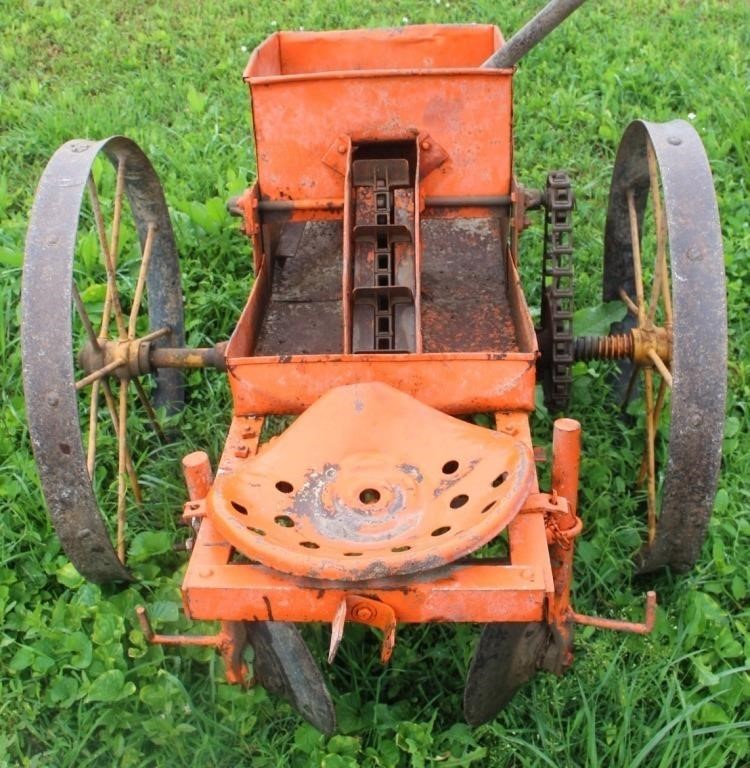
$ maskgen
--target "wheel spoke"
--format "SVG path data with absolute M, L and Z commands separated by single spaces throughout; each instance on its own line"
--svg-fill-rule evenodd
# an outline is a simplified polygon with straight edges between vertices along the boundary
M 93 483 L 96 455 L 97 424 L 98 416 L 98 409 L 99 389 L 100 383 L 98 380 L 93 383 L 91 395 L 89 414 L 89 428 L 87 448 L 87 468 L 89 476 Z
M 87 185 L 98 236 L 99 243 L 105 265 L 105 269 L 109 259 L 109 252 L 108 239 L 102 213 L 97 189 L 93 177 L 90 172 L 87 181 Z M 107 337 L 111 311 L 111 298 L 109 282 L 108 280 L 100 330 L 100 335 L 103 339 Z
M 654 429 L 657 433 L 660 422 L 661 413 L 665 403 L 667 388 L 667 382 L 663 379 L 662 379 L 657 397 L 657 399 L 654 416 Z
M 658 178 L 657 163 L 653 147 L 649 141 L 647 147 L 647 154 L 650 188 L 653 208 L 657 242 L 655 266 L 655 276 L 649 310 L 649 319 L 654 321 L 659 295 L 661 293 L 664 311 L 664 323 L 671 328 L 672 320 L 672 306 L 666 250 L 667 236 L 666 224 Z
M 149 342 L 169 335 L 173 330 L 169 327 L 163 327 L 147 334 L 140 338 L 140 342 Z
M 147 416 L 154 430 L 159 438 L 163 443 L 167 442 L 166 436 L 163 431 L 159 423 L 157 416 L 145 391 L 139 379 L 134 378 L 133 381 L 138 396 L 147 414 Z
M 665 380 L 661 379 L 652 421 L 654 430 L 655 440 L 658 435 L 659 426 L 662 412 L 665 403 L 666 393 L 668 388 Z M 647 449 L 644 447 L 640 470 L 637 478 L 636 485 L 641 486 L 647 474 Z
M 116 267 L 118 261 L 124 184 L 125 164 L 125 157 L 118 159 L 112 227 L 109 252 L 114 290 L 113 295 L 113 305 L 118 332 L 120 339 L 125 339 L 127 334 L 124 317 L 116 286 Z
M 90 196 L 105 268 L 107 275 L 107 289 L 103 311 L 101 329 L 99 334 L 101 338 L 107 338 L 112 310 L 114 311 L 119 336 L 124 340 L 126 333 L 121 305 L 116 283 L 116 268 L 117 252 L 112 250 L 111 243 L 119 243 L 119 221 L 121 214 L 121 203 L 122 191 L 120 187 L 120 194 L 116 194 L 115 205 L 117 221 L 117 238 L 114 237 L 114 226 L 111 240 L 109 245 L 97 190 L 93 177 L 89 173 L 87 184 Z M 118 166 L 118 188 L 124 183 L 124 166 L 122 162 Z
M 101 384 L 114 429 L 116 438 L 119 440 L 119 429 L 117 407 L 111 388 L 106 380 L 102 380 Z M 137 504 L 142 506 L 142 495 L 130 454 L 126 447 L 126 464 L 132 490 Z
M 89 339 L 95 350 L 99 351 L 100 347 L 99 340 L 94 329 L 74 280 L 72 286 L 72 293 L 76 309 Z
M 660 374 L 662 378 L 671 389 L 673 385 L 673 380 L 670 372 L 666 365 L 656 352 L 652 349 L 649 349 L 647 354 Z
M 639 325 L 644 325 L 646 317 L 644 302 L 642 267 L 640 248 L 640 237 L 637 218 L 637 214 L 633 189 L 629 188 L 627 192 L 627 198 L 629 218 L 632 255 L 638 317 Z
M 128 338 L 132 341 L 135 337 L 137 318 L 140 308 L 151 258 L 155 228 L 154 223 L 149 223 L 146 238 L 144 245 L 141 264 L 139 271 L 134 297 L 129 318 L 128 331 Z
M 638 317 L 639 312 L 638 307 L 632 300 L 628 295 L 624 288 L 620 287 L 618 292 L 621 299 L 626 305 L 629 311 L 633 316 Z
M 660 384 L 653 416 L 654 433 L 657 437 L 661 418 L 661 414 L 666 401 L 666 395 L 668 388 L 667 382 L 662 377 Z M 645 477 L 647 469 L 647 455 L 644 448 L 641 466 L 637 480 L 637 485 L 641 485 Z
M 648 536 L 649 544 L 653 542 L 656 532 L 656 479 L 655 456 L 655 436 L 654 413 L 653 384 L 653 371 L 647 367 L 644 371 L 646 406 L 647 412 L 646 416 L 647 438 L 647 493 L 648 515 Z
M 116 548 L 118 557 L 124 565 L 125 559 L 125 536 L 126 514 L 126 481 L 127 477 L 126 458 L 128 452 L 127 443 L 127 407 L 128 381 L 124 380 L 120 382 L 119 395 L 118 422 L 118 486 L 117 519 Z

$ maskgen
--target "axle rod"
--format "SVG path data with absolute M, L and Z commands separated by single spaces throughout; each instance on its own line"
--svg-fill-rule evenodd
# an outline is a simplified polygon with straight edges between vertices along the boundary
M 641 328 L 634 328 L 627 333 L 604 336 L 585 336 L 576 338 L 574 345 L 574 358 L 578 361 L 628 359 L 640 366 L 655 367 L 666 378 L 671 378 L 668 368 L 672 358 L 672 332 L 666 328 L 652 326 Z
M 149 361 L 152 369 L 165 368 L 187 368 L 191 369 L 206 368 L 214 368 L 220 370 L 226 370 L 224 354 L 226 343 L 219 343 L 213 347 L 203 348 L 172 348 L 164 347 L 152 348 L 149 353 Z
M 96 346 L 90 341 L 84 347 L 79 355 L 79 362 L 86 375 L 75 384 L 78 389 L 109 374 L 125 380 L 168 368 L 185 369 L 213 368 L 226 371 L 225 357 L 226 341 L 207 348 L 169 347 L 154 347 L 151 342 L 159 337 L 151 335 L 138 339 L 122 341 L 118 340 L 98 340 Z
M 575 339 L 574 354 L 576 360 L 587 361 L 598 359 L 615 360 L 633 358 L 633 339 L 630 333 L 605 336 L 583 336 Z

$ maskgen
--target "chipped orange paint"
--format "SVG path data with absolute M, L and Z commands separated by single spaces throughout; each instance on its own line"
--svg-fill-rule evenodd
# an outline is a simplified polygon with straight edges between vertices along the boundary
M 284 574 L 262 564 L 234 561 L 235 549 L 217 528 L 213 515 L 203 517 L 182 587 L 185 612 L 194 619 L 309 621 L 332 622 L 346 594 L 359 594 L 366 584 L 366 595 L 391 607 L 399 623 L 438 622 L 545 621 L 554 591 L 543 510 L 537 502 L 532 510 L 517 513 L 509 523 L 509 563 L 477 558 L 451 563 L 431 571 L 356 582 L 315 579 Z M 223 477 L 242 477 L 255 456 L 271 452 L 280 438 L 259 447 L 262 418 L 234 416 L 217 471 L 217 483 Z M 530 451 L 528 416 L 522 413 L 497 414 L 498 431 L 521 442 Z M 536 476 L 531 472 L 529 489 L 532 500 L 537 489 Z M 246 456 L 238 456 L 240 447 L 248 450 Z
M 543 621 L 550 594 L 546 587 L 545 564 L 547 550 L 543 516 L 535 514 L 527 517 L 515 531 L 523 557 L 508 565 L 478 562 L 450 564 L 430 572 L 348 585 L 341 582 L 313 580 L 285 575 L 261 565 L 230 562 L 233 550 L 208 517 L 202 523 L 182 586 L 185 611 L 192 619 L 261 620 L 304 622 L 318 621 L 332 622 L 346 594 L 358 594 L 365 589 L 368 597 L 388 605 L 400 623 L 450 622 Z M 514 534 L 515 521 L 511 526 L 511 547 Z
M 511 70 L 480 69 L 480 64 L 503 43 L 498 27 L 486 25 L 423 25 L 392 29 L 321 32 L 281 32 L 270 37 L 253 52 L 244 74 L 252 96 L 260 191 L 263 199 L 340 198 L 342 175 L 322 161 L 336 137 L 347 136 L 355 142 L 414 139 L 418 134 L 429 134 L 441 147 L 451 147 L 447 161 L 422 181 L 424 195 L 498 195 L 510 193 L 512 152 L 511 121 Z
M 264 451 L 244 464 L 241 472 L 220 473 L 208 498 L 208 513 L 220 533 L 241 553 L 279 571 L 319 579 L 357 581 L 428 570 L 470 554 L 496 536 L 520 510 L 532 484 L 534 461 L 529 447 L 519 439 L 450 417 L 379 381 L 334 388 L 312 405 Z

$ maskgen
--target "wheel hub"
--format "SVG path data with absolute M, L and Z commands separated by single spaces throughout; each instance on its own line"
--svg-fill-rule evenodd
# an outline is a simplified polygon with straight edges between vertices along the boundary
M 110 372 L 115 376 L 121 379 L 128 379 L 150 373 L 152 369 L 150 359 L 151 343 L 142 339 L 124 340 L 99 339 L 96 347 L 90 339 L 86 341 L 78 356 L 78 362 L 85 374 L 90 375 L 119 361 L 119 365 Z

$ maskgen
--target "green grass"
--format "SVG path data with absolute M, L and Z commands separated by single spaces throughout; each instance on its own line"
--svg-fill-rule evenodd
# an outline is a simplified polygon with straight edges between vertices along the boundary
M 181 555 L 146 556 L 170 548 L 181 498 L 179 456 L 200 446 L 216 458 L 231 409 L 221 376 L 193 373 L 179 442 L 144 460 L 144 482 L 152 502 L 152 537 L 141 537 L 135 566 L 143 582 L 122 591 L 85 584 L 66 561 L 48 522 L 30 452 L 20 383 L 19 282 L 27 217 L 37 179 L 54 148 L 69 138 L 126 134 L 141 144 L 163 179 L 181 252 L 189 344 L 201 345 L 227 338 L 251 280 L 247 244 L 218 206 L 249 184 L 255 170 L 246 91 L 240 76 L 250 50 L 274 30 L 396 25 L 408 22 L 494 21 L 510 32 L 532 15 L 539 2 L 498 3 L 493 0 L 361 4 L 340 0 L 292 1 L 284 4 L 227 2 L 220 5 L 94 2 L 5 3 L 0 19 L 0 351 L 2 356 L 0 420 L 0 764 L 39 766 L 157 765 L 352 766 L 742 766 L 750 763 L 750 600 L 750 439 L 747 416 L 750 400 L 750 232 L 748 228 L 750 8 L 744 0 L 591 2 L 524 60 L 515 78 L 515 165 L 521 182 L 540 186 L 550 168 L 567 168 L 576 183 L 577 298 L 581 306 L 599 303 L 603 226 L 611 167 L 620 133 L 634 117 L 661 120 L 690 117 L 705 142 L 715 177 L 725 240 L 730 316 L 730 391 L 723 475 L 708 540 L 697 568 L 688 576 L 633 580 L 629 558 L 637 544 L 632 483 L 640 437 L 613 416 L 601 370 L 578 367 L 572 413 L 584 426 L 581 509 L 587 526 L 577 548 L 574 597 L 578 611 L 639 619 L 643 592 L 654 585 L 661 598 L 656 631 L 645 638 L 580 629 L 574 668 L 560 680 L 541 673 L 493 723 L 474 730 L 459 723 L 462 682 L 474 635 L 469 627 L 403 628 L 390 667 L 377 663 L 377 640 L 367 629 L 350 627 L 330 677 L 342 733 L 327 741 L 259 689 L 244 691 L 224 683 L 221 664 L 211 651 L 147 648 L 134 620 L 134 605 L 148 602 L 159 631 L 186 631 L 179 598 Z M 537 283 L 541 226 L 524 235 L 522 257 L 528 286 Z M 548 442 L 552 422 L 542 412 L 533 421 L 537 442 Z M 327 639 L 326 628 L 311 628 L 309 639 L 320 658 Z

